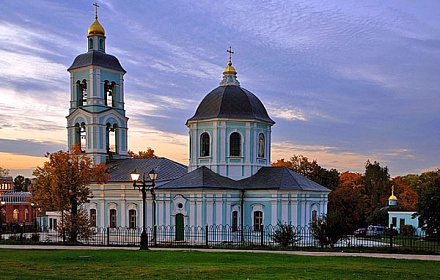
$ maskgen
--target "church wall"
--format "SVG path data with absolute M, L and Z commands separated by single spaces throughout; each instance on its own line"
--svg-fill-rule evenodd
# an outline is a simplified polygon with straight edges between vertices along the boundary
M 185 226 L 203 227 L 207 225 L 232 225 L 231 217 L 234 209 L 239 212 L 239 220 L 241 220 L 241 191 L 235 190 L 197 191 L 183 190 L 181 191 L 157 191 L 156 222 L 157 226 L 175 226 L 176 214 L 183 214 Z M 324 194 L 293 191 L 271 191 L 263 190 L 255 191 L 247 190 L 245 194 L 243 217 L 243 224 L 249 226 L 253 225 L 254 220 L 253 212 L 258 211 L 263 211 L 263 225 L 276 225 L 278 221 L 289 224 L 305 226 L 311 223 L 313 216 L 312 211 L 316 210 L 316 218 L 326 212 L 327 198 Z M 108 184 L 104 186 L 92 185 L 93 199 L 86 206 L 88 212 L 93 207 L 97 212 L 97 227 L 106 227 L 110 225 L 110 209 L 117 210 L 116 227 L 129 227 L 129 209 L 136 209 L 136 226 L 141 227 L 143 222 L 142 211 L 142 201 L 141 194 L 138 190 L 134 190 L 131 185 Z M 147 227 L 153 227 L 153 203 L 151 194 L 147 193 L 146 209 Z

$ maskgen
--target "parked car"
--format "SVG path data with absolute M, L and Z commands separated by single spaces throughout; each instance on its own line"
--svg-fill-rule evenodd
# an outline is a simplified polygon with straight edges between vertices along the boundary
M 358 229 L 354 231 L 354 236 L 357 237 L 364 237 L 366 234 L 366 230 L 368 229 L 364 228 L 358 228 Z
M 385 227 L 383 226 L 376 226 L 370 225 L 369 227 L 368 225 L 365 236 L 368 237 L 382 237 L 384 235 L 385 231 Z

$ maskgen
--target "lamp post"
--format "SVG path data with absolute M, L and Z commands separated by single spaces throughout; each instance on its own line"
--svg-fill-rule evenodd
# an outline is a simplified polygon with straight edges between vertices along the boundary
M 140 175 L 135 169 L 131 174 L 131 178 L 133 181 L 133 185 L 134 189 L 138 189 L 142 194 L 143 208 L 143 227 L 141 235 L 141 239 L 140 250 L 148 250 L 148 235 L 146 231 L 146 194 L 148 189 L 154 194 L 155 181 L 157 177 L 157 172 L 156 174 L 153 168 L 148 174 L 148 182 L 144 172 L 140 186 L 136 183 L 139 179 Z

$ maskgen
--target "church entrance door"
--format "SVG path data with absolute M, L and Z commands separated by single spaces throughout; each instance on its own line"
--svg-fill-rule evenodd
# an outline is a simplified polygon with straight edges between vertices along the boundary
M 184 215 L 182 214 L 177 214 L 175 218 L 176 230 L 176 241 L 183 241 L 184 239 Z

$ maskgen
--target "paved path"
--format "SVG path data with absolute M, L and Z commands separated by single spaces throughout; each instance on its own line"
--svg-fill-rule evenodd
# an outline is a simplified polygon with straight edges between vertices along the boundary
M 242 252 L 253 253 L 263 253 L 286 254 L 296 255 L 317 256 L 339 256 L 362 257 L 386 258 L 395 259 L 427 260 L 434 261 L 440 261 L 440 255 L 425 255 L 403 254 L 366 253 L 356 253 L 334 252 L 318 252 L 296 251 L 278 251 L 256 250 L 243 250 L 221 249 L 215 249 L 171 248 L 150 248 L 151 251 L 178 251 L 176 250 L 185 251 L 212 252 L 231 252 L 238 253 Z M 87 246 L 67 246 L 45 245 L 0 245 L 0 249 L 22 249 L 45 250 L 140 250 L 136 247 L 129 247 Z

